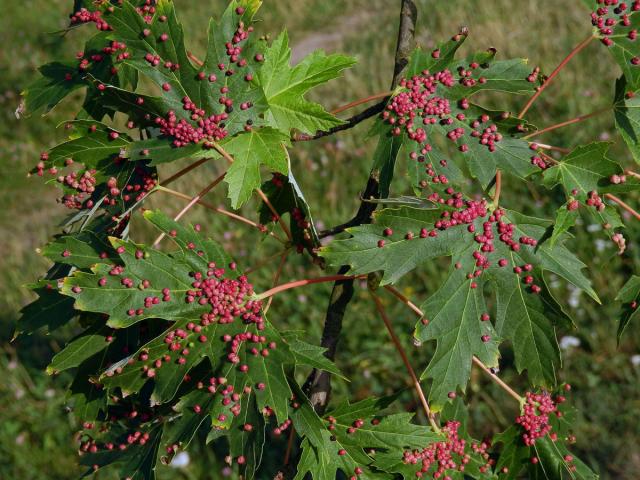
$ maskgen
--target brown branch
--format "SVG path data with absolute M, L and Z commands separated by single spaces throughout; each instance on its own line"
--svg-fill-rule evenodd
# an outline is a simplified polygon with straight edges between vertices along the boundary
M 516 393 L 513 389 L 502 380 L 488 367 L 479 359 L 474 356 L 472 358 L 474 363 L 475 363 L 486 373 L 502 388 L 510 395 L 520 402 L 522 401 L 522 397 Z M 405 296 L 393 287 L 388 285 L 384 287 L 406 305 L 410 308 L 420 317 L 424 317 L 422 310 L 418 307 Z
M 286 250 L 282 255 L 277 269 L 274 275 L 272 282 L 272 288 L 276 286 L 279 281 L 284 265 L 286 261 L 289 250 Z M 270 296 L 267 303 L 263 310 L 265 316 L 270 308 L 270 307 L 273 300 L 274 296 Z
M 168 185 L 194 169 L 205 163 L 210 159 L 207 158 L 203 158 L 195 162 L 180 170 L 165 180 L 160 183 L 163 185 Z
M 389 92 L 384 92 L 372 95 L 346 104 L 339 107 L 335 109 L 330 112 L 331 114 L 335 115 L 349 109 L 371 101 L 380 99 L 384 99 L 392 95 L 392 92 L 388 91 Z
M 329 301 L 322 335 L 321 346 L 327 349 L 325 356 L 332 360 L 334 359 L 342 328 L 343 319 L 346 309 L 354 294 L 354 280 L 339 280 L 334 285 Z M 408 62 L 415 44 L 414 35 L 417 18 L 417 9 L 413 0 L 402 0 L 401 5 L 398 39 L 396 48 L 394 72 L 390 91 L 396 87 Z M 323 413 L 328 403 L 331 391 L 331 375 L 326 372 L 313 370 L 303 388 L 317 412 Z M 362 196 L 362 200 L 355 216 L 350 223 L 354 225 L 370 223 L 373 212 L 378 204 L 367 201 L 372 198 L 380 198 L 380 173 L 377 169 L 373 169 L 370 174 Z M 373 116 L 384 108 L 384 101 L 368 109 L 369 116 Z M 349 265 L 343 265 L 339 270 L 338 274 L 345 275 L 349 270 Z
M 344 124 L 332 128 L 326 131 L 320 131 L 313 135 L 299 134 L 293 136 L 292 141 L 296 142 L 313 140 L 332 135 L 338 132 L 350 129 L 356 126 L 360 123 L 382 112 L 387 102 L 388 97 L 384 97 L 386 98 L 380 102 L 353 116 L 346 120 Z
M 263 232 L 265 227 L 247 218 L 237 214 L 215 206 L 199 198 L 196 203 L 210 210 L 221 214 L 233 219 L 251 226 Z M 158 191 L 162 191 L 176 197 L 188 200 L 192 200 L 192 198 L 185 194 L 162 186 L 157 186 Z M 282 239 L 273 232 L 266 233 L 286 245 L 286 240 Z M 279 257 L 282 254 L 278 254 Z
M 543 84 L 538 90 L 530 99 L 519 114 L 517 118 L 522 118 L 540 95 L 551 83 L 554 79 L 573 57 L 585 48 L 595 37 L 591 35 L 580 43 L 569 53 L 549 76 Z
M 197 58 L 192 52 L 188 51 L 187 54 L 188 58 L 193 61 L 196 65 L 200 67 L 204 65 L 204 62 Z
M 604 195 L 604 196 L 617 204 L 622 208 L 632 215 L 637 219 L 640 220 L 640 213 L 639 213 L 626 203 L 616 196 L 608 193 Z
M 473 356 L 472 359 L 474 363 L 478 366 L 488 375 L 492 378 L 492 380 L 502 388 L 510 395 L 519 402 L 523 402 L 523 398 L 516 392 L 507 384 L 502 380 L 489 368 L 479 359 L 475 356 Z
M 501 193 L 502 183 L 502 172 L 499 170 L 496 171 L 495 180 L 495 191 L 493 199 L 493 203 L 496 208 L 498 207 Z
M 278 221 L 280 226 L 287 236 L 290 242 L 292 239 L 292 235 L 289 229 L 286 224 L 282 218 L 277 212 L 264 193 L 259 187 L 256 191 L 263 201 L 267 206 Z M 224 157 L 230 164 L 234 162 L 233 157 L 217 143 L 213 143 L 214 149 Z
M 205 195 L 216 186 L 225 178 L 226 172 L 225 172 L 208 185 L 195 196 L 191 198 L 188 204 L 174 217 L 174 221 L 178 220 L 192 208 L 195 204 L 199 202 L 204 195 Z M 165 235 L 163 232 L 162 234 L 158 236 L 151 246 L 155 248 L 160 242 L 161 242 Z
M 542 129 L 525 136 L 521 138 L 526 140 L 560 128 L 584 121 L 607 112 L 611 111 L 612 107 L 610 106 L 597 110 L 588 114 L 582 115 L 576 117 Z
M 350 275 L 336 274 L 338 275 L 333 275 L 293 281 L 276 286 L 254 297 L 258 300 L 263 300 L 285 291 L 303 286 L 320 283 L 326 283 L 336 281 L 342 281 L 347 280 L 352 281 L 357 278 L 366 278 L 366 275 Z
M 384 322 L 388 332 L 411 378 L 412 384 L 419 398 L 428 420 L 432 427 L 436 432 L 440 430 L 435 420 L 434 415 L 431 410 L 425 396 L 418 379 L 413 369 L 405 351 L 399 339 L 395 333 L 391 322 L 387 315 L 383 305 L 379 298 L 371 288 L 370 293 L 374 301 L 377 310 Z

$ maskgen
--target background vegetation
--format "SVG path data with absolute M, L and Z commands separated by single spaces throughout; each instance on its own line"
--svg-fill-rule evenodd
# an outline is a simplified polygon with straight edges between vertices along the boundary
M 36 254 L 67 211 L 56 203 L 56 189 L 26 175 L 41 151 L 64 137 L 55 125 L 68 117 L 64 104 L 46 118 L 15 119 L 20 91 L 36 77 L 35 68 L 55 56 L 71 56 L 82 43 L 79 36 L 94 32 L 85 29 L 62 37 L 45 33 L 64 28 L 71 0 L 0 0 L 0 157 L 2 164 L 0 175 L 0 372 L 0 479 L 75 479 L 74 418 L 64 407 L 65 376 L 50 378 L 41 371 L 71 331 L 10 342 L 20 308 L 32 299 L 24 285 L 46 271 L 47 261 Z M 615 340 L 618 305 L 612 303 L 618 289 L 640 262 L 637 244 L 640 228 L 633 226 L 627 230 L 630 246 L 623 258 L 599 233 L 597 225 L 582 225 L 576 235 L 579 256 L 590 263 L 593 279 L 604 307 L 572 291 L 557 292 L 567 308 L 574 310 L 579 330 L 560 332 L 565 359 L 562 379 L 574 385 L 571 401 L 580 409 L 582 418 L 577 422 L 577 450 L 604 478 L 633 479 L 640 470 L 640 328 L 632 324 L 621 346 Z M 275 32 L 286 25 L 297 58 L 317 48 L 354 54 L 360 62 L 343 79 L 332 84 L 315 98 L 329 108 L 388 89 L 397 27 L 397 3 L 384 0 L 265 0 L 260 31 Z M 464 48 L 467 52 L 495 47 L 501 57 L 525 57 L 549 73 L 574 45 L 590 33 L 589 11 L 577 0 L 572 2 L 512 0 L 419 0 L 419 41 L 425 48 L 467 26 L 471 34 Z M 361 143 L 368 127 L 363 124 L 356 129 L 325 140 L 297 146 L 292 153 L 293 168 L 309 200 L 320 228 L 341 223 L 352 216 L 368 170 L 373 142 Z M 350 389 L 362 397 L 400 388 L 405 380 L 397 374 L 401 365 L 362 289 L 362 300 L 351 303 L 337 360 L 338 366 L 353 379 Z M 568 66 L 537 103 L 530 118 L 542 127 L 611 104 L 613 79 L 620 74 L 602 46 L 594 43 Z M 276 299 L 271 318 L 280 325 L 307 329 L 318 342 L 329 287 L 322 285 Z M 244 249 L 236 255 L 247 265 L 274 253 L 251 232 L 203 210 L 192 209 L 188 221 L 201 223 L 208 234 Z M 514 413 L 505 409 L 504 396 L 479 376 L 472 377 L 468 395 L 484 402 L 472 412 L 472 429 L 477 437 L 496 431 L 511 423 Z M 203 49 L 208 16 L 220 11 L 225 0 L 175 0 L 194 54 Z M 593 140 L 621 141 L 614 134 L 611 115 L 605 115 L 542 137 L 546 143 L 567 147 Z M 549 215 L 561 202 L 536 187 L 516 191 L 506 178 L 503 203 L 526 212 Z M 163 468 L 162 478 L 215 479 L 228 472 L 204 452 L 192 455 L 187 465 Z M 438 285 L 440 265 L 432 265 L 419 274 L 407 276 L 399 287 L 420 302 Z M 193 193 L 216 173 L 213 162 L 175 187 Z M 409 311 L 389 305 L 399 332 L 410 334 L 414 320 Z M 252 274 L 258 290 L 269 286 L 277 264 L 276 260 Z M 284 270 L 282 280 L 304 276 L 300 262 L 293 253 Z M 157 194 L 151 203 L 170 212 L 178 210 L 181 204 Z M 432 346 L 413 348 L 415 365 L 426 365 Z M 221 189 L 211 195 L 210 201 L 225 203 Z M 503 369 L 511 363 L 510 351 L 503 351 Z M 247 216 L 254 216 L 255 204 L 246 206 Z M 407 392 L 405 406 L 412 409 L 413 398 Z M 136 240 L 144 240 L 144 232 L 134 229 Z M 613 155 L 622 155 L 623 149 L 613 145 Z M 347 389 L 337 383 L 336 396 Z M 514 111 L 525 99 L 515 99 Z

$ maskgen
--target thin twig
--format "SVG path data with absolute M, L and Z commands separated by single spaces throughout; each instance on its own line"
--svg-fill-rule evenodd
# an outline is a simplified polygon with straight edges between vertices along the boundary
M 404 349 L 399 339 L 395 333 L 391 322 L 387 315 L 380 299 L 371 288 L 370 293 L 374 301 L 377 311 L 382 318 L 389 334 L 411 378 L 413 386 L 419 398 L 426 415 L 432 427 L 436 432 L 440 431 L 432 412 L 427 401 L 418 379 L 411 365 Z
M 349 109 L 362 104 L 367 103 L 371 101 L 385 98 L 391 96 L 393 92 L 388 91 L 369 96 L 346 104 L 339 107 L 335 109 L 330 112 L 331 114 L 335 115 Z
M 179 178 L 188 173 L 199 166 L 205 163 L 210 159 L 207 158 L 203 158 L 199 160 L 180 170 L 165 180 L 160 183 L 163 185 L 168 185 Z
M 287 242 L 272 232 L 264 232 L 265 227 L 247 218 L 240 215 L 215 206 L 201 199 L 196 202 L 196 203 L 212 211 L 219 213 L 228 217 L 256 228 L 262 232 L 266 233 L 285 245 Z M 158 190 L 169 194 L 178 198 L 189 200 L 192 198 L 183 193 L 159 185 Z
M 501 170 L 497 170 L 496 172 L 495 179 L 495 191 L 493 199 L 493 203 L 494 207 L 498 208 L 501 193 L 502 183 L 502 174 Z
M 196 65 L 200 67 L 203 66 L 204 62 L 197 58 L 192 52 L 188 51 L 187 54 L 188 58 L 193 61 Z
M 475 356 L 473 356 L 472 359 L 474 363 L 478 366 L 487 374 L 491 377 L 494 382 L 495 382 L 502 388 L 510 395 L 519 402 L 523 402 L 523 398 L 508 385 L 502 380 L 494 373 L 479 359 Z
M 531 143 L 535 143 L 539 148 L 547 150 L 556 151 L 566 154 L 570 153 L 572 150 L 568 148 L 559 147 L 545 144 L 543 144 L 536 142 L 529 142 L 531 145 Z
M 290 242 L 292 240 L 292 236 L 291 232 L 282 218 L 277 212 L 266 196 L 262 190 L 258 188 L 256 191 L 263 201 L 267 206 L 278 221 L 280 226 L 287 236 Z M 230 164 L 234 162 L 233 157 L 217 143 L 213 143 L 214 149 L 227 160 Z
M 551 83 L 558 74 L 574 56 L 590 44 L 590 43 L 595 37 L 591 35 L 581 42 L 569 53 L 549 76 L 543 84 L 538 90 L 530 99 L 519 114 L 517 118 L 522 118 L 540 95 Z
M 276 286 L 279 281 L 284 265 L 286 261 L 289 250 L 286 250 L 282 255 L 277 269 L 274 275 L 272 283 L 272 288 Z M 267 303 L 263 310 L 266 315 L 270 307 L 273 300 L 274 296 L 270 296 Z
M 195 204 L 199 202 L 204 195 L 205 195 L 216 186 L 225 178 L 226 172 L 225 172 L 208 185 L 189 201 L 189 203 L 174 217 L 174 221 L 177 221 L 192 208 Z M 154 249 L 161 241 L 165 236 L 164 232 L 157 237 L 152 246 Z
M 292 234 L 286 223 L 280 214 L 279 214 L 266 195 L 260 188 L 257 188 L 256 191 L 262 200 L 267 206 L 271 212 L 274 217 L 278 222 L 280 226 L 290 241 L 293 239 Z
M 604 195 L 604 196 L 617 204 L 622 208 L 632 215 L 637 219 L 640 220 L 640 213 L 639 213 L 626 203 L 616 196 L 608 193 Z
M 631 170 L 627 170 L 629 169 L 625 170 L 625 174 L 633 177 L 638 178 L 640 179 L 640 174 L 637 173 Z
M 525 136 L 521 138 L 526 140 L 563 127 L 584 121 L 607 112 L 611 111 L 612 107 L 609 106 L 595 111 L 588 114 L 582 115 L 576 117 L 542 129 Z
M 388 97 L 385 97 L 382 101 L 349 118 L 342 124 L 325 131 L 319 131 L 314 135 L 298 134 L 293 136 L 292 141 L 296 142 L 313 140 L 332 135 L 338 132 L 350 129 L 356 126 L 360 123 L 376 115 L 384 110 Z
M 490 368 L 485 365 L 481 360 L 474 356 L 473 359 L 474 363 L 481 367 L 484 372 L 490 375 L 493 380 L 509 394 L 518 400 L 520 402 L 523 398 L 519 395 L 510 387 L 496 375 L 492 372 Z M 391 286 L 386 285 L 385 288 L 417 314 L 420 318 L 424 317 L 423 311 L 412 302 L 408 298 Z
M 274 259 L 282 257 L 282 255 L 290 250 L 290 248 L 286 248 L 285 250 L 269 256 L 264 259 L 260 262 L 256 264 L 252 267 L 243 271 L 247 275 L 271 263 Z
M 290 430 L 288 439 L 287 446 L 283 463 L 284 465 L 288 465 L 289 463 L 293 445 L 293 440 L 295 436 L 295 429 L 293 425 L 292 425 Z
M 418 316 L 422 317 L 424 315 L 420 308 L 416 305 L 407 297 L 400 292 L 395 288 L 390 285 L 385 285 L 384 288 L 394 295 L 397 298 L 415 312 Z
M 343 320 L 346 310 L 355 292 L 353 279 L 335 281 L 329 300 L 322 333 L 321 346 L 326 348 L 325 356 L 332 361 L 335 357 L 342 328 Z M 417 8 L 414 0 L 402 0 L 400 7 L 400 18 L 395 56 L 394 69 L 390 90 L 394 90 L 400 81 L 415 45 L 415 27 L 417 20 Z M 331 393 L 331 374 L 315 368 L 306 380 L 304 390 L 317 413 L 323 413 L 328 405 Z M 378 198 L 382 196 L 380 181 L 380 172 L 378 168 L 372 168 L 362 194 L 362 200 L 357 212 L 351 222 L 355 225 L 371 223 L 372 213 L 377 208 L 377 203 L 367 202 L 372 198 Z M 386 103 L 386 99 L 349 120 L 344 128 L 349 128 L 366 118 L 375 115 L 383 110 Z M 351 268 L 347 265 L 342 265 L 338 271 L 339 274 L 346 274 Z
M 326 276 L 309 279 L 305 279 L 289 282 L 270 289 L 256 296 L 256 300 L 263 300 L 284 291 L 312 284 L 331 282 L 343 280 L 353 280 L 357 278 L 366 278 L 366 275 L 346 275 L 338 274 L 336 275 Z

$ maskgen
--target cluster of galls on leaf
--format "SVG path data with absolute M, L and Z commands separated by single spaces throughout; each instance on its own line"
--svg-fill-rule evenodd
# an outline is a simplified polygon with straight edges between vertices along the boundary
M 592 24 L 597 28 L 600 35 L 602 36 L 601 41 L 605 46 L 610 47 L 615 43 L 613 39 L 617 36 L 626 36 L 630 41 L 635 41 L 638 36 L 638 29 L 632 28 L 630 16 L 632 13 L 640 11 L 640 1 L 636 0 L 631 2 L 627 2 L 616 0 L 597 0 L 597 4 L 601 6 L 595 11 L 591 13 Z M 628 61 L 633 65 L 640 65 L 640 57 L 634 56 Z
M 420 469 L 415 474 L 416 478 L 425 478 L 428 474 L 435 479 L 451 480 L 453 478 L 446 472 L 464 472 L 472 456 L 466 451 L 471 448 L 474 454 L 478 454 L 488 462 L 479 468 L 482 473 L 490 470 L 495 461 L 489 458 L 487 451 L 489 445 L 485 442 L 479 443 L 474 442 L 470 444 L 463 438 L 459 437 L 458 430 L 461 425 L 459 421 L 448 421 L 442 429 L 446 439 L 442 441 L 432 443 L 421 450 L 404 451 L 403 462 L 410 465 L 419 465 Z

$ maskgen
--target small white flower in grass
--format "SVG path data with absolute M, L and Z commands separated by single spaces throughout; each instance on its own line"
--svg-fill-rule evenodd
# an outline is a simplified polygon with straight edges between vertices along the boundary
M 190 461 L 190 457 L 187 451 L 181 451 L 174 457 L 170 464 L 171 467 L 176 468 L 185 468 L 189 465 Z
M 574 308 L 578 308 L 581 304 L 580 299 L 582 291 L 580 289 L 574 288 L 570 288 L 570 292 L 568 300 L 569 305 Z
M 640 354 L 636 354 L 632 356 L 631 357 L 631 362 L 633 366 L 640 366 Z
M 565 336 L 563 337 L 562 337 L 559 344 L 561 349 L 563 350 L 567 350 L 570 348 L 574 347 L 578 347 L 582 344 L 579 338 L 572 336 Z
M 596 239 L 594 243 L 597 251 L 600 252 L 604 251 L 607 248 L 608 244 L 605 240 L 601 239 Z

